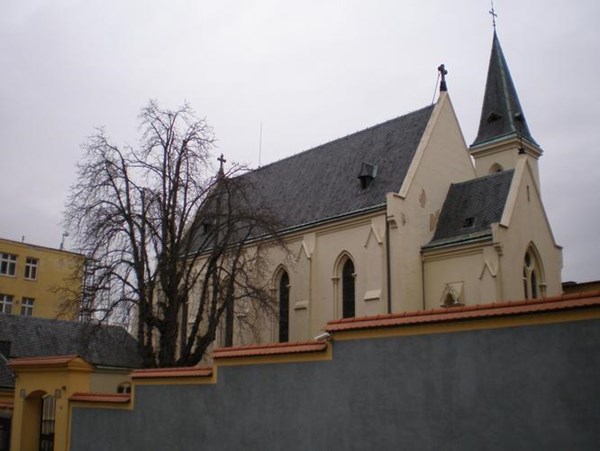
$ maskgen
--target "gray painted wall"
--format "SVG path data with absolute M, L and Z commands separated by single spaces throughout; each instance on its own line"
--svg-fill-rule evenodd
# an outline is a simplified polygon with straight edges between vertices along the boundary
M 219 367 L 217 384 L 197 386 L 137 386 L 134 412 L 81 408 L 74 409 L 72 424 L 72 450 L 327 450 L 446 449 L 450 450 L 519 449 L 599 449 L 600 440 L 600 320 L 570 323 L 445 334 L 335 342 L 332 361 L 224 367 Z

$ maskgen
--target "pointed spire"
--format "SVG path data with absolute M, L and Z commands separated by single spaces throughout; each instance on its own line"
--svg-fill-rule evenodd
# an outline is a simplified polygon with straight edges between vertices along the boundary
M 471 147 L 493 140 L 504 137 L 512 137 L 516 136 L 521 139 L 526 139 L 536 146 L 537 144 L 531 135 L 511 76 L 497 36 L 496 30 L 494 30 L 493 41 L 482 110 L 478 134 Z

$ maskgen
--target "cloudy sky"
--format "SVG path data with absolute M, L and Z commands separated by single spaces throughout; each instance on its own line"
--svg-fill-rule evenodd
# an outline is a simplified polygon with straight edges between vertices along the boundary
M 55 247 L 60 244 L 62 213 L 69 187 L 73 182 L 81 143 L 99 126 L 103 126 L 116 143 L 137 143 L 137 113 L 153 97 L 164 107 L 174 108 L 186 101 L 213 126 L 218 140 L 216 152 L 223 152 L 228 159 L 255 167 L 259 164 L 259 135 L 262 122 L 262 165 L 431 104 L 439 63 L 447 64 L 449 89 L 467 144 L 473 142 L 477 130 L 492 36 L 488 0 L 419 1 L 395 0 L 355 1 L 177 0 L 1 0 L 0 5 L 0 237 Z M 596 0 L 495 0 L 498 31 L 532 134 L 544 150 L 540 165 L 543 200 L 558 243 L 564 246 L 563 280 L 600 280 L 600 108 L 600 26 L 600 3 Z

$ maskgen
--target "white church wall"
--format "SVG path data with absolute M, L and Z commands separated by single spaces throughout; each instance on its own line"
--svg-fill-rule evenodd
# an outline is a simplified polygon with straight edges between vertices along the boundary
M 547 219 L 536 183 L 528 162 L 523 158 L 518 162 L 506 209 L 499 227 L 494 228 L 494 238 L 502 247 L 502 255 L 501 266 L 504 298 L 508 300 L 513 299 L 521 299 L 525 297 L 523 281 L 523 268 L 525 253 L 532 244 L 539 255 L 544 274 L 543 281 L 546 285 L 544 291 L 546 296 L 553 296 L 562 294 L 561 278 L 562 262 L 562 250 L 555 242 L 552 232 Z
M 392 311 L 396 312 L 423 308 L 423 277 L 420 251 L 422 246 L 431 240 L 450 184 L 467 180 L 475 176 L 474 168 L 449 97 L 446 93 L 442 93 L 438 101 L 408 174 L 398 195 L 388 195 L 388 214 L 394 222 L 390 230 L 390 240 L 392 267 Z

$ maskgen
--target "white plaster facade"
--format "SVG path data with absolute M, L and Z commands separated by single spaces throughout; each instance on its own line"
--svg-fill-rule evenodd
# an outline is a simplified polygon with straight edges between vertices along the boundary
M 555 241 L 542 203 L 537 159 L 543 154 L 538 146 L 515 133 L 495 138 L 468 148 L 447 92 L 442 91 L 423 132 L 399 190 L 386 193 L 385 203 L 336 218 L 327 218 L 283 233 L 288 251 L 276 246 L 266 247 L 269 276 L 275 305 L 279 296 L 281 276 L 285 270 L 289 278 L 289 341 L 307 340 L 319 334 L 329 320 L 342 318 L 342 268 L 347 259 L 351 259 L 354 267 L 354 316 L 358 317 L 401 312 L 561 294 L 562 251 Z M 488 226 L 489 233 L 466 235 L 461 239 L 432 241 L 452 185 L 483 178 L 489 174 L 513 170 L 500 216 Z M 279 341 L 278 318 L 262 318 L 258 327 L 259 334 L 251 337 L 238 332 L 234 339 L 235 344 Z M 495 35 L 494 50 L 503 58 Z M 323 195 L 327 195 L 327 181 L 323 181 Z M 516 91 L 503 94 L 516 96 Z

